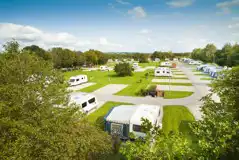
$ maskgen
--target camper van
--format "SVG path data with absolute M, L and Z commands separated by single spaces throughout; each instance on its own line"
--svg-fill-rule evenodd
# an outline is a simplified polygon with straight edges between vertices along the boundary
M 132 65 L 134 69 L 138 68 L 139 67 L 138 63 L 134 62 L 136 63 L 132 63 L 134 64 Z
M 88 80 L 87 75 L 80 75 L 71 77 L 70 78 L 68 82 L 70 86 L 80 85 L 80 84 L 88 82 Z
M 159 67 L 155 69 L 155 73 L 154 74 L 156 77 L 159 76 L 172 77 L 172 72 L 170 68 L 164 67 Z
M 77 95 L 71 95 L 70 99 L 70 103 L 74 103 L 78 105 L 80 105 L 82 111 L 86 113 L 87 113 L 92 110 L 97 108 L 98 104 L 97 98 L 94 95 L 90 94 L 81 93 L 77 93 Z
M 100 70 L 103 71 L 108 71 L 110 69 L 106 66 L 100 66 Z
M 133 133 L 137 137 L 145 137 L 146 134 L 143 132 L 141 126 L 142 122 L 142 118 L 148 119 L 154 126 L 162 128 L 162 122 L 163 110 L 161 106 L 147 105 L 142 104 L 140 105 L 135 105 L 129 106 L 123 105 L 112 108 L 104 118 L 105 131 L 112 135 L 119 135 L 121 139 L 129 139 L 129 133 Z
M 161 62 L 161 64 L 159 65 L 164 66 L 171 67 L 172 65 L 172 63 L 170 62 Z

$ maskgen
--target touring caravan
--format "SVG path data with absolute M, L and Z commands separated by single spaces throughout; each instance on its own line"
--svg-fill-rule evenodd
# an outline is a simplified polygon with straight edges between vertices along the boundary
M 172 77 L 172 72 L 170 68 L 164 67 L 158 67 L 157 69 L 156 67 L 154 74 L 156 77 L 159 76 Z
M 94 95 L 90 94 L 81 93 L 77 93 L 77 95 L 71 95 L 70 99 L 70 103 L 74 103 L 78 105 L 80 105 L 81 108 L 83 112 L 87 113 L 92 110 L 96 108 L 97 108 L 98 104 L 97 98 Z
M 138 63 L 134 62 L 136 63 L 132 63 L 134 64 L 132 65 L 134 69 L 138 68 L 139 67 Z
M 170 67 L 172 66 L 172 63 L 170 62 L 161 62 L 161 66 L 165 66 Z
M 88 80 L 87 75 L 80 75 L 71 77 L 70 78 L 68 82 L 70 86 L 80 85 L 80 84 L 88 82 Z
M 103 71 L 108 71 L 109 70 L 107 66 L 100 66 L 100 70 Z
M 112 135 L 119 135 L 121 139 L 129 139 L 129 133 L 133 133 L 136 137 L 143 137 L 146 135 L 142 130 L 141 126 L 142 122 L 142 118 L 148 119 L 154 126 L 158 127 L 162 127 L 162 122 L 163 110 L 161 106 L 147 105 L 142 104 L 140 105 L 133 105 L 131 106 L 127 105 L 123 105 L 112 108 L 104 118 L 105 131 Z

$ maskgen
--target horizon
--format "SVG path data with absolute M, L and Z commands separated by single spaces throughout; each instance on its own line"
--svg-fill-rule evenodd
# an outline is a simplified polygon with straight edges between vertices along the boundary
M 95 49 L 104 52 L 121 52 L 133 53 L 137 52 L 152 53 L 155 51 L 171 51 L 174 53 L 190 52 L 195 48 L 200 48 L 204 47 L 209 43 L 215 44 L 218 49 L 227 43 L 239 43 L 239 0 L 210 0 L 209 2 L 205 0 L 122 0 L 104 0 L 100 1 L 94 0 L 74 0 L 70 1 L 64 0 L 43 0 L 41 1 L 19 0 L 0 1 L 0 40 L 0 46 L 13 38 L 19 42 L 21 46 L 36 45 L 47 50 L 54 47 L 61 47 L 79 51 L 85 51 L 91 49 Z

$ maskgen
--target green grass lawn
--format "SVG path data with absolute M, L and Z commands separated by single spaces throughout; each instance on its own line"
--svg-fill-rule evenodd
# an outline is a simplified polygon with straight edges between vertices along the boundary
M 160 64 L 160 62 L 149 62 L 147 63 L 139 63 L 139 66 L 143 67 L 152 66 L 157 66 L 157 68 Z
M 86 92 L 92 92 L 106 85 L 111 84 L 126 84 L 130 85 L 116 95 L 125 95 L 136 96 L 136 93 L 142 88 L 147 86 L 151 81 L 153 77 L 153 73 L 152 70 L 148 70 L 144 72 L 135 72 L 133 76 L 119 77 L 118 77 L 114 71 L 107 72 L 97 71 L 87 71 L 89 72 L 84 71 L 76 70 L 78 71 L 66 72 L 64 74 L 66 80 L 67 78 L 67 80 L 72 76 L 83 74 L 87 75 L 88 77 L 89 82 L 95 82 L 96 84 L 82 89 L 79 91 Z M 146 72 L 150 72 L 150 76 L 146 80 L 145 74 Z M 142 81 L 139 83 L 140 78 Z
M 190 83 L 174 83 L 160 82 L 155 82 L 152 84 L 157 84 L 166 85 L 170 85 L 183 86 L 192 86 L 192 84 Z
M 133 105 L 128 103 L 116 102 L 109 101 L 104 104 L 104 105 L 94 112 L 87 116 L 87 120 L 91 123 L 101 128 L 102 129 L 104 129 L 104 122 L 103 124 L 104 117 L 109 111 L 112 108 L 116 106 L 123 105 Z
M 212 80 L 212 78 L 208 77 L 204 77 L 206 78 L 200 78 L 200 80 Z
M 163 126 L 163 130 L 165 133 L 169 133 L 171 131 L 177 132 L 179 131 L 184 132 L 187 130 L 187 126 L 186 128 L 185 123 L 192 121 L 196 120 L 195 119 L 191 112 L 185 107 L 183 106 L 164 106 L 163 111 L 163 120 L 162 124 Z
M 186 77 L 170 77 L 172 78 L 166 77 L 156 77 L 153 79 L 189 79 Z
M 165 91 L 165 93 L 164 98 L 167 99 L 174 99 L 187 97 L 192 95 L 194 92 L 180 91 Z
M 209 78 L 209 75 L 204 73 L 195 73 L 194 75 L 204 76 L 208 76 Z

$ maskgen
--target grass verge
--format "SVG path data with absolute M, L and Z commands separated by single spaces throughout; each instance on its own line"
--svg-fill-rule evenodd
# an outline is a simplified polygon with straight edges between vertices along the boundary
M 200 80 L 212 80 L 212 78 L 208 77 L 204 77 L 206 78 L 200 78 Z
M 180 91 L 165 91 L 165 93 L 164 98 L 167 99 L 174 99 L 187 97 L 192 95 L 194 92 Z
M 184 106 L 164 106 L 163 111 L 164 109 L 163 121 L 162 126 L 163 124 L 163 130 L 165 133 L 169 133 L 171 131 L 177 132 L 179 131 L 183 132 L 187 131 L 187 126 L 186 128 L 185 123 L 192 121 L 196 120 L 195 119 L 191 112 Z
M 182 86 L 192 86 L 192 84 L 190 83 L 174 83 L 160 82 L 156 82 L 152 84 L 154 84 L 168 85 Z

